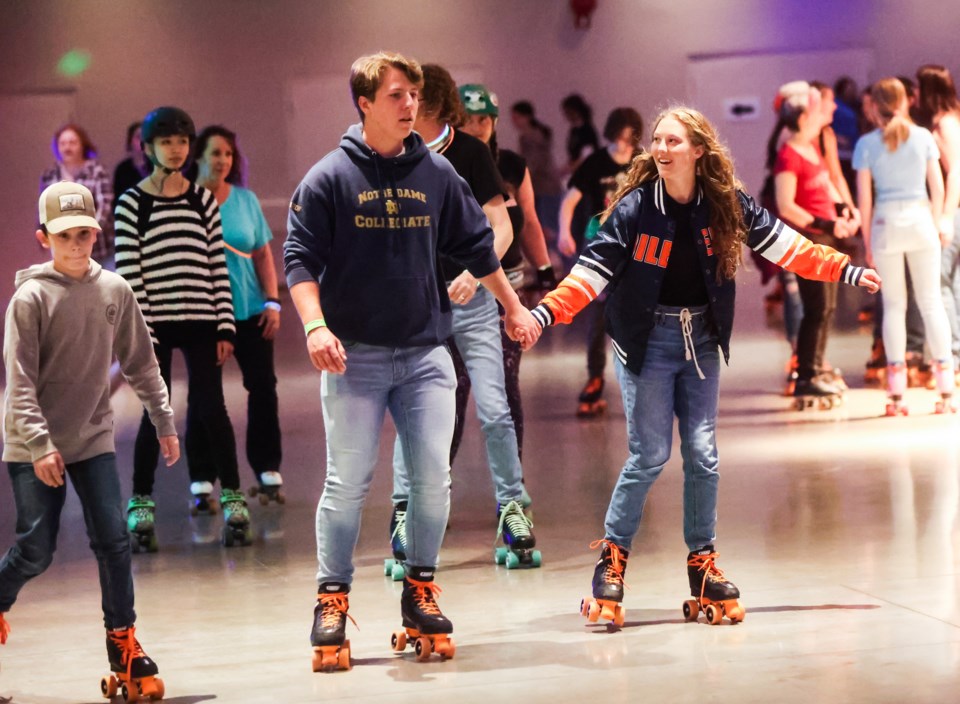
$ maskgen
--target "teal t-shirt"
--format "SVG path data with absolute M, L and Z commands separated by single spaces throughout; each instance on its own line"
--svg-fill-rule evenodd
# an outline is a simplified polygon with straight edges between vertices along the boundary
M 220 206 L 220 210 L 227 265 L 233 300 L 235 320 L 246 320 L 262 313 L 265 298 L 251 258 L 246 256 L 266 245 L 272 240 L 272 235 L 255 194 L 247 189 L 233 185 L 228 197 Z
M 939 152 L 932 134 L 928 130 L 914 125 L 909 126 L 909 137 L 892 153 L 884 143 L 881 130 L 877 129 L 861 137 L 856 144 L 851 165 L 856 169 L 870 169 L 876 193 L 875 198 L 876 204 L 900 200 L 910 201 L 927 199 L 926 182 L 927 165 L 929 161 L 939 159 Z

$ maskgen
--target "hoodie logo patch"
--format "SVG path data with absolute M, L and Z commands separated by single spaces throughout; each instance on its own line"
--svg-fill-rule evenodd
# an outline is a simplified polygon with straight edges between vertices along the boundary
M 118 313 L 118 306 L 112 303 L 107 306 L 106 311 L 106 318 L 109 325 L 115 325 Z
M 399 213 L 400 209 L 399 205 L 396 201 L 392 200 L 386 200 L 385 203 L 386 211 L 388 215 L 395 215 Z

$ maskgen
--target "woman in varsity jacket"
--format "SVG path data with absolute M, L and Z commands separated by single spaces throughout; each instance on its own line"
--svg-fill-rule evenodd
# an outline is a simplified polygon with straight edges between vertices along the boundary
M 134 291 L 151 333 L 163 377 L 169 387 L 173 349 L 179 348 L 185 357 L 188 375 L 188 416 L 185 446 L 197 510 L 213 509 L 208 497 L 219 477 L 225 524 L 224 543 L 249 542 L 249 513 L 240 486 L 235 438 L 224 400 L 221 369 L 234 348 L 235 322 L 218 205 L 212 192 L 188 180 L 181 172 L 187 161 L 196 132 L 191 117 L 177 107 L 160 107 L 147 115 L 141 129 L 143 149 L 154 170 L 144 179 L 119 197 L 116 208 L 117 273 L 126 278 Z M 155 504 L 151 498 L 159 446 L 149 418 L 143 417 L 135 444 L 133 494 L 128 508 L 130 532 L 153 534 Z
M 768 213 L 740 188 L 729 154 L 704 116 L 692 109 L 677 106 L 660 114 L 654 123 L 651 151 L 635 157 L 625 183 L 617 190 L 596 238 L 589 243 L 568 277 L 532 311 L 542 326 L 568 322 L 600 293 L 609 288 L 606 316 L 628 426 L 629 454 L 613 493 L 605 519 L 605 536 L 593 544 L 603 549 L 593 579 L 593 599 L 584 602 L 583 613 L 594 622 L 600 616 L 622 624 L 623 578 L 629 551 L 640 521 L 647 493 L 670 457 L 674 415 L 678 418 L 684 476 L 684 529 L 691 593 L 700 600 L 688 603 L 692 617 L 711 601 L 723 603 L 707 615 L 726 613 L 733 620 L 743 619 L 744 611 L 735 603 L 740 594 L 715 565 L 714 547 L 719 473 L 715 433 L 719 395 L 720 354 L 727 361 L 734 314 L 735 278 L 743 243 L 778 265 L 807 278 L 862 286 L 875 293 L 881 281 L 874 271 L 851 265 L 849 257 L 821 244 L 817 246 Z

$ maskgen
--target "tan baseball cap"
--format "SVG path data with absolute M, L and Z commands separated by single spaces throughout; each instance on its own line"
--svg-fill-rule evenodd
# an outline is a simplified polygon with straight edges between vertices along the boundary
M 96 212 L 92 193 L 83 185 L 67 181 L 61 181 L 47 187 L 41 194 L 39 200 L 39 221 L 51 233 L 58 233 L 73 227 L 87 227 L 102 230 L 95 216 Z

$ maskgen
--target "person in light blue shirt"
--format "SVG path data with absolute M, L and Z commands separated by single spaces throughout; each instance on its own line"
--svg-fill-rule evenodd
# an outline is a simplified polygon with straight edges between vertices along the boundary
M 242 186 L 242 162 L 235 133 L 221 126 L 208 126 L 198 135 L 194 147 L 197 181 L 213 193 L 219 204 L 237 331 L 234 353 L 241 370 L 244 387 L 248 392 L 248 420 L 246 438 L 247 459 L 258 480 L 259 487 L 250 494 L 260 493 L 261 504 L 272 499 L 282 503 L 280 465 L 282 459 L 273 342 L 280 325 L 280 306 L 277 276 L 270 245 L 272 235 L 256 195 Z
M 871 92 L 880 126 L 857 141 L 852 163 L 857 171 L 857 188 L 868 264 L 876 267 L 884 282 L 882 334 L 888 365 L 887 379 L 889 399 L 886 415 L 906 414 L 903 397 L 907 382 L 906 357 L 906 327 L 907 289 L 904 263 L 909 270 L 918 307 L 922 316 L 933 361 L 934 374 L 941 397 L 936 406 L 937 413 L 953 410 L 954 373 L 949 321 L 940 295 L 939 282 L 941 247 L 950 243 L 948 233 L 937 230 L 944 205 L 944 183 L 939 164 L 940 154 L 932 134 L 910 122 L 905 88 L 899 80 L 891 77 L 877 82 Z

